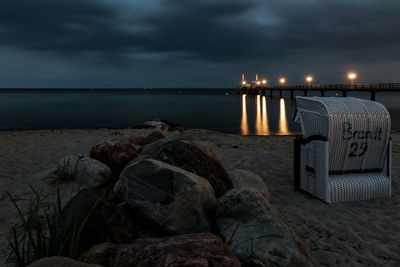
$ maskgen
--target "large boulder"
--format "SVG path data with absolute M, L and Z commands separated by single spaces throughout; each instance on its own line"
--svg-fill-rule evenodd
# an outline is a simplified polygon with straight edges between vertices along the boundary
M 56 177 L 64 181 L 78 181 L 81 185 L 96 188 L 100 188 L 112 182 L 116 179 L 113 178 L 112 172 L 108 166 L 97 160 L 89 158 L 84 156 L 78 155 L 70 155 L 72 156 L 67 156 L 60 160 L 57 166 Z
M 146 136 L 131 136 L 129 140 L 136 145 L 140 146 L 144 146 L 152 143 L 157 141 L 161 139 L 165 139 L 166 141 L 166 137 L 159 131 L 152 131 L 151 133 Z
M 102 192 L 92 191 L 88 189 L 83 189 L 74 196 L 62 211 L 58 220 L 58 236 L 63 240 L 71 240 L 71 234 L 82 226 L 83 229 L 80 235 L 80 248 L 84 249 L 88 249 L 94 245 L 105 242 L 112 242 L 117 244 L 133 242 L 138 236 L 136 232 L 136 226 L 133 222 L 135 216 L 129 213 L 131 212 L 122 205 L 117 205 L 107 200 L 106 195 L 106 191 Z M 65 245 L 68 249 L 70 243 Z
M 235 169 L 237 170 L 232 170 L 228 171 L 228 175 L 232 181 L 234 189 L 247 188 L 253 188 L 257 190 L 259 192 L 269 201 L 271 201 L 271 197 L 268 188 L 260 176 L 250 171 L 241 169 Z
M 309 266 L 313 264 L 303 255 L 291 238 L 288 230 L 280 220 L 278 216 L 268 202 L 259 192 L 252 188 L 233 189 L 222 197 L 219 201 L 216 213 L 218 226 L 221 234 L 229 245 L 232 251 L 242 264 L 258 263 L 258 266 Z
M 207 180 L 194 174 L 168 164 L 152 159 L 145 160 L 128 165 L 121 174 L 120 179 L 126 179 L 125 182 L 117 182 L 118 188 L 114 188 L 117 194 L 123 195 L 124 190 L 131 210 L 136 216 L 146 218 L 172 234 L 181 234 L 211 231 L 211 224 L 208 213 L 215 208 L 216 202 L 214 192 Z M 128 187 L 123 190 L 124 184 Z
M 114 175 L 118 177 L 123 168 L 132 160 L 137 157 L 135 146 L 130 142 L 128 138 L 121 137 L 116 139 L 110 140 L 104 140 L 100 142 L 93 147 L 90 152 L 90 157 L 98 160 L 106 164 L 113 171 Z
M 218 155 L 210 148 L 203 147 L 191 142 L 175 140 L 165 143 L 158 152 L 150 156 L 152 158 L 178 167 L 190 172 L 194 173 L 208 180 L 215 192 L 217 198 L 221 196 L 229 190 L 233 188 L 232 182 L 229 177 Z
M 87 262 L 100 264 L 111 267 L 128 266 L 204 266 L 239 267 L 240 263 L 234 256 L 227 245 L 217 236 L 209 233 L 202 233 L 198 234 L 192 234 L 176 236 L 159 239 L 152 238 L 140 239 L 129 245 L 116 245 L 108 243 L 98 245 L 92 248 L 81 256 L 80 260 Z
M 70 258 L 57 256 L 52 256 L 54 257 L 48 257 L 42 258 L 28 265 L 28 267 L 101 267 L 101 265 L 84 263 Z

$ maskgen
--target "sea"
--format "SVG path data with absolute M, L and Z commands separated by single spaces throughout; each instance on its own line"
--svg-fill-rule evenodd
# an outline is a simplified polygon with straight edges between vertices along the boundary
M 23 130 L 97 128 L 122 128 L 135 127 L 144 121 L 157 118 L 181 124 L 185 129 L 205 129 L 227 133 L 247 135 L 288 135 L 299 134 L 301 130 L 299 124 L 292 120 L 296 102 L 290 99 L 290 92 L 283 92 L 283 98 L 279 98 L 279 92 L 275 91 L 274 96 L 238 95 L 235 89 L 169 89 L 4 89 L 0 90 L 0 131 Z M 376 100 L 387 106 L 392 118 L 392 130 L 400 130 L 400 93 L 383 93 L 377 93 Z M 370 99 L 370 94 L 366 92 L 348 92 L 348 96 L 366 99 Z M 341 96 L 341 93 L 329 92 L 326 96 Z M 319 92 L 310 92 L 308 96 L 319 95 Z

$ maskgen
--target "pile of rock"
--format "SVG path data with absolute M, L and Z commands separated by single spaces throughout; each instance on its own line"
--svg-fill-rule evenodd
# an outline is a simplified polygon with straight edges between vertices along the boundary
M 238 266 L 311 266 L 316 265 L 312 257 L 297 245 L 292 234 L 281 221 L 269 203 L 270 197 L 269 191 L 262 179 L 256 174 L 243 170 L 226 171 L 220 159 L 213 149 L 193 142 L 191 138 L 168 140 L 160 130 L 165 130 L 161 123 L 153 125 L 157 130 L 144 137 L 129 137 L 116 135 L 95 145 L 90 152 L 90 158 L 79 156 L 70 156 L 63 159 L 58 166 L 60 171 L 76 176 L 84 188 L 64 208 L 59 219 L 60 236 L 67 233 L 70 223 L 85 224 L 80 239 L 80 246 L 84 251 L 78 259 L 82 262 L 104 266 Z M 57 257 L 41 261 L 61 260 Z

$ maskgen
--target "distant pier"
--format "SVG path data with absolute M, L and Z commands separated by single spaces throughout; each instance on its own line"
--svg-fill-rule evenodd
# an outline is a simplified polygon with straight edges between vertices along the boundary
M 278 91 L 281 99 L 284 91 L 290 92 L 290 98 L 293 99 L 294 97 L 294 92 L 302 92 L 304 96 L 307 96 L 308 92 L 315 91 L 319 91 L 321 96 L 325 96 L 325 92 L 329 91 L 340 92 L 343 97 L 347 97 L 347 92 L 369 92 L 371 100 L 376 101 L 376 92 L 400 92 L 400 83 L 370 83 L 366 84 L 322 84 L 300 85 L 268 85 L 252 86 L 246 85 L 242 87 L 237 87 L 237 94 L 260 95 L 269 95 L 272 99 L 274 91 Z

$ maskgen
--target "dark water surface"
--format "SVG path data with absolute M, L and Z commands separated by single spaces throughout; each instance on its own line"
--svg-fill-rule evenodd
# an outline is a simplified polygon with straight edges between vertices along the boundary
M 71 90 L 60 89 L 54 90 L 11 90 L 0 90 L 0 130 L 56 129 L 65 128 L 124 128 L 136 125 L 148 119 L 159 118 L 180 123 L 186 128 L 200 128 L 229 133 L 268 135 L 269 134 L 291 134 L 300 132 L 300 126 L 291 121 L 294 108 L 294 102 L 290 100 L 289 92 L 284 92 L 284 99 L 279 99 L 277 92 L 272 99 L 268 96 L 237 95 L 235 90 L 227 89 L 179 89 L 125 90 L 121 89 Z M 400 94 L 382 93 L 377 95 L 377 100 L 387 106 L 392 116 L 392 129 L 400 130 L 400 114 L 399 110 Z M 348 93 L 348 96 L 358 97 L 368 99 L 369 93 Z

